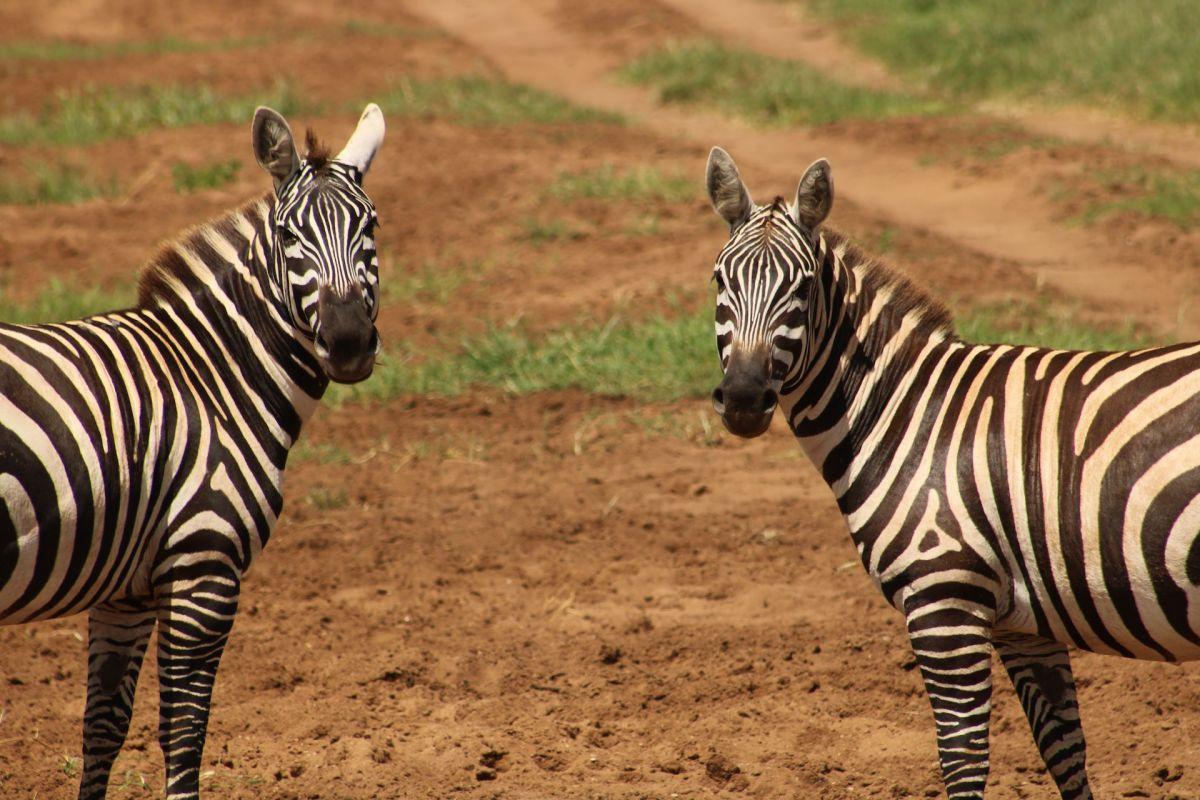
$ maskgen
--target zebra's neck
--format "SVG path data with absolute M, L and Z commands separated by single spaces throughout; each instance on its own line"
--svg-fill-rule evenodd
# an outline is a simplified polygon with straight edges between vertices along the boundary
M 293 444 L 303 423 L 311 416 L 329 383 L 314 355 L 312 343 L 291 320 L 279 288 L 270 273 L 275 236 L 270 220 L 275 197 L 269 194 L 205 224 L 197 226 L 165 246 L 140 277 L 138 307 L 144 310 L 179 318 L 182 327 L 191 330 L 192 339 L 213 358 L 228 360 L 228 366 L 237 372 L 243 391 L 252 396 L 252 403 L 268 421 L 284 451 Z M 212 336 L 211 341 L 200 335 L 202 331 Z
M 942 349 L 959 345 L 946 310 L 904 276 L 865 257 L 838 234 L 822 233 L 818 242 L 818 286 L 807 334 L 808 348 L 781 389 L 781 404 L 796 436 L 839 500 L 850 481 L 869 463 L 889 420 L 895 415 L 905 386 L 917 378 L 921 364 Z

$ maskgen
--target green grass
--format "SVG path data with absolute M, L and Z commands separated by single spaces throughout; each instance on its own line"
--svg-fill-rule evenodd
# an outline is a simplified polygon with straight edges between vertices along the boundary
M 562 220 L 540 220 L 528 217 L 521 222 L 521 238 L 535 244 L 544 244 L 557 241 L 582 238 L 584 233 L 570 226 Z
M 102 182 L 98 180 L 79 167 L 64 163 L 30 162 L 25 167 L 26 175 L 22 179 L 9 176 L 0 177 L 0 205 L 8 204 L 17 205 L 65 204 L 77 203 L 98 197 L 110 197 L 116 195 L 118 190 L 115 181 Z
M 915 95 L 854 87 L 839 83 L 807 65 L 762 55 L 745 50 L 728 48 L 715 42 L 701 41 L 672 45 L 640 57 L 623 68 L 621 74 L 627 81 L 657 88 L 661 103 L 705 104 L 762 124 L 821 124 L 846 119 L 874 119 L 935 113 L 944 110 L 941 104 Z
M 1056 349 L 1109 351 L 1135 349 L 1150 346 L 1157 343 L 1130 324 L 1115 327 L 1092 325 L 1079 320 L 1071 308 L 1053 307 L 1047 302 L 1012 301 L 975 307 L 956 318 L 955 326 L 960 336 L 966 341 L 983 344 L 1001 343 L 1034 345 Z
M 307 493 L 306 498 L 307 502 L 318 510 L 323 511 L 335 510 L 345 507 L 348 503 L 348 497 L 344 489 L 339 488 L 333 489 L 322 487 L 315 487 Z
M 421 80 L 405 78 L 397 82 L 377 101 L 388 116 L 403 116 L 444 118 L 469 126 L 502 126 L 526 123 L 552 124 L 557 123 L 619 123 L 622 119 L 617 115 L 576 106 L 557 96 L 534 88 L 474 75 Z
M 19 145 L 33 144 L 80 145 L 132 135 L 148 129 L 181 127 L 196 124 L 250 121 L 257 105 L 270 105 L 285 115 L 302 110 L 302 104 L 288 84 L 280 83 L 273 87 L 251 95 L 227 97 L 204 85 L 153 85 L 133 88 L 95 87 L 79 91 L 58 93 L 37 116 L 21 114 L 0 118 L 0 143 Z
M 332 385 L 326 398 L 335 404 L 351 401 L 386 401 L 402 395 L 459 396 L 476 387 L 491 387 L 515 394 L 573 388 L 600 395 L 629 397 L 650 402 L 705 396 L 721 378 L 715 350 L 711 305 L 694 310 L 673 309 L 671 313 L 633 321 L 617 315 L 604 322 L 576 326 L 533 337 L 516 323 L 493 328 L 479 335 L 416 353 L 385 353 L 370 380 L 350 386 Z M 1012 302 L 972 308 L 958 319 L 955 327 L 968 342 L 1030 344 L 1064 349 L 1119 350 L 1149 346 L 1155 342 L 1133 326 L 1107 327 L 1082 323 L 1071 309 L 1051 306 L 1048 302 Z
M 180 162 L 174 164 L 171 171 L 173 184 L 176 192 L 186 194 L 207 189 L 218 188 L 233 181 L 242 166 L 238 160 L 233 159 L 195 166 Z
M 933 0 L 807 0 L 807 5 L 845 31 L 852 42 L 916 84 L 951 97 L 970 99 L 1007 97 L 1111 105 L 1144 117 L 1195 123 L 1200 102 L 1200 49 L 1197 45 L 1196 6 L 1193 0 L 1053 0 L 1036 0 L 937 2 Z
M 1194 228 L 1200 220 L 1200 171 L 1183 169 L 1169 171 L 1140 168 L 1129 168 L 1098 173 L 1094 178 L 1110 193 L 1119 193 L 1117 199 L 1091 202 L 1079 217 L 1086 224 L 1092 224 L 1116 212 L 1129 211 L 1149 217 L 1168 220 L 1185 229 Z
M 105 43 L 77 43 L 57 41 L 45 42 L 16 42 L 0 44 L 0 60 L 60 61 L 73 60 L 82 61 L 133 55 L 157 55 L 177 53 L 191 53 L 214 52 L 259 47 L 270 42 L 271 38 L 264 36 L 229 38 L 213 41 L 197 41 L 168 36 L 152 40 Z
M 301 438 L 292 448 L 289 455 L 289 459 L 294 462 L 309 461 L 329 465 L 347 465 L 353 462 L 355 454 L 338 444 L 329 442 L 322 442 L 310 443 L 306 438 Z
M 582 325 L 535 338 L 515 324 L 495 328 L 418 362 L 406 357 L 382 359 L 373 378 L 359 385 L 331 387 L 330 398 L 335 402 L 350 400 L 384 400 L 404 394 L 459 396 L 474 386 L 488 386 L 519 394 L 544 390 L 575 388 L 602 395 L 634 397 L 643 400 L 666 400 L 704 395 L 719 381 L 719 368 L 715 350 L 711 307 L 699 311 L 632 321 L 616 316 L 601 324 Z
M 407 263 L 395 263 L 386 253 L 383 260 L 391 265 L 388 279 L 383 285 L 384 298 L 388 302 L 418 302 L 431 305 L 442 306 L 448 303 L 461 286 L 480 279 L 491 269 L 492 263 L 478 260 L 461 261 L 447 260 L 427 260 L 418 265 Z
M 564 172 L 548 188 L 548 193 L 557 199 L 570 200 L 583 198 L 605 200 L 649 200 L 670 203 L 678 203 L 698 199 L 700 181 L 677 174 L 666 175 L 656 169 L 648 167 L 634 168 L 619 172 L 609 163 L 598 168 L 580 172 Z
M 187 54 L 221 52 L 243 49 L 259 48 L 284 41 L 302 41 L 325 38 L 330 35 L 365 36 L 384 38 L 427 38 L 445 35 L 439 29 L 394 25 L 359 19 L 348 19 L 337 29 L 327 29 L 319 33 L 306 31 L 289 34 L 230 37 L 209 41 L 195 40 L 169 36 L 146 40 L 103 43 L 87 43 L 60 41 L 32 42 L 13 42 L 0 44 L 0 61 L 87 61 L 141 55 Z
M 120 309 L 130 308 L 136 300 L 136 288 L 132 285 L 107 289 L 95 287 L 79 288 L 72 283 L 53 278 L 29 301 L 17 302 L 0 291 L 0 323 L 27 324 L 64 321 Z

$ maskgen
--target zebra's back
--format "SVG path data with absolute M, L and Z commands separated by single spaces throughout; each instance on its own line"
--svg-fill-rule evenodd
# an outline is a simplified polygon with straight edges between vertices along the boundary
M 1200 438 L 1200 345 L 1189 344 L 1127 352 L 1077 352 L 1006 346 L 971 346 L 952 341 L 931 354 L 903 384 L 890 417 L 882 420 L 855 462 L 865 466 L 845 483 L 839 501 L 858 540 L 871 542 L 863 556 L 869 571 L 883 582 L 907 585 L 926 570 L 945 570 L 928 549 L 944 536 L 965 566 L 1000 582 L 1000 628 L 1042 635 L 1089 650 L 1146 658 L 1178 660 L 1200 658 Z

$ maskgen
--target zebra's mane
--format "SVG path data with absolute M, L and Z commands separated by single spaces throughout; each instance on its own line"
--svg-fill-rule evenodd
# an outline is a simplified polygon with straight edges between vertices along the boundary
M 172 286 L 181 283 L 196 292 L 204 285 L 211 285 L 190 263 L 200 261 L 209 269 L 214 280 L 220 280 L 231 266 L 227 260 L 215 253 L 210 239 L 214 234 L 239 251 L 239 256 L 245 259 L 248 241 L 244 232 L 248 223 L 258 231 L 274 200 L 274 192 L 267 192 L 262 196 L 200 224 L 193 226 L 161 246 L 157 255 L 148 262 L 139 275 L 137 308 L 147 308 L 171 301 L 178 296 Z
M 825 227 L 820 234 L 824 250 L 840 259 L 844 265 L 858 275 L 862 283 L 860 290 L 864 289 L 876 296 L 886 292 L 891 318 L 898 320 L 913 315 L 931 331 L 939 331 L 950 337 L 955 335 L 952 315 L 946 306 L 900 271 L 864 253 L 845 236 Z
M 314 170 L 319 170 L 326 166 L 332 158 L 331 152 L 327 146 L 318 140 L 315 133 L 312 128 L 307 128 L 305 137 L 306 149 L 305 162 Z

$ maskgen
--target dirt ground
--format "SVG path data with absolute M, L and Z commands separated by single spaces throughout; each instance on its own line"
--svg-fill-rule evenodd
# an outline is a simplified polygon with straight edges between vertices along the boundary
M 203 784 L 209 797 L 256 798 L 918 798 L 939 796 L 932 721 L 900 622 L 863 575 L 829 492 L 782 427 L 751 443 L 724 435 L 704 400 L 651 405 L 566 391 L 518 397 L 484 389 L 454 400 L 414 397 L 321 410 L 305 434 L 305 455 L 288 468 L 288 505 L 275 537 L 252 571 L 215 692 Z M 733 152 L 759 194 L 787 193 L 811 159 L 831 152 L 839 190 L 832 223 L 955 303 L 1046 295 L 1083 304 L 1085 315 L 1192 334 L 1199 244 L 1151 225 L 1077 227 L 1037 187 L 1068 171 L 1159 154 L 1105 150 L 1087 136 L 1030 159 L 1018 154 L 984 165 L 956 156 L 921 165 L 922 152 L 960 153 L 994 135 L 988 119 L 941 125 L 924 121 L 765 132 L 693 111 L 657 107 L 650 93 L 617 83 L 607 71 L 631 54 L 672 37 L 722 33 L 778 54 L 784 23 L 747 34 L 746 17 L 781 13 L 778 4 L 742 0 L 743 14 L 703 14 L 713 3 L 594 0 L 583 14 L 552 0 L 490 0 L 322 3 L 317 1 L 177 5 L 62 0 L 0 7 L 0 40 L 111 43 L 171 35 L 218 40 L 236 31 L 274 36 L 257 48 L 0 65 L 0 114 L 35 110 L 57 90 L 94 84 L 200 80 L 237 93 L 286 77 L 331 110 L 325 118 L 295 120 L 340 144 L 356 117 L 346 106 L 404 76 L 480 72 L 520 79 L 630 116 L 629 123 L 471 128 L 441 120 L 389 117 L 387 142 L 367 182 L 383 222 L 385 306 L 381 332 L 393 352 L 518 318 L 535 331 L 612 313 L 651 313 L 669 296 L 700 303 L 723 230 L 698 192 L 706 149 L 718 141 Z M 120 181 L 122 196 L 69 207 L 0 207 L 0 282 L 18 296 L 57 276 L 81 285 L 127 283 L 161 240 L 265 188 L 249 152 L 247 123 L 152 132 L 129 139 L 55 152 Z M 1144 664 L 1080 654 L 1076 660 L 1094 789 L 1101 798 L 1200 798 L 1200 671 L 1193 667 Z M 85 680 L 83 618 L 0 629 L 0 799 L 73 797 Z M 544 188 L 561 172 L 606 165 L 652 167 L 698 177 L 696 199 L 663 207 L 549 199 Z M 991 798 L 1055 798 L 1011 689 L 997 670 Z M 111 797 L 152 797 L 162 790 L 153 656 L 149 659 Z M 231 185 L 188 196 L 172 191 L 169 165 L 233 158 L 244 165 Z M 556 219 L 574 233 L 560 242 L 529 242 L 525 223 Z M 339 26 L 348 18 L 410 32 L 369 38 Z M 0 147 L 0 170 L 52 151 Z M 457 275 L 443 295 L 414 280 L 442 270 Z M 840 46 L 830 32 L 803 26 L 828 54 Z M 631 232 L 652 214 L 653 235 Z M 843 51 L 840 75 L 855 64 Z

